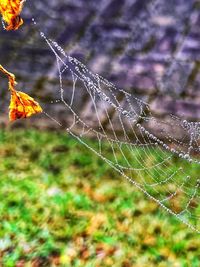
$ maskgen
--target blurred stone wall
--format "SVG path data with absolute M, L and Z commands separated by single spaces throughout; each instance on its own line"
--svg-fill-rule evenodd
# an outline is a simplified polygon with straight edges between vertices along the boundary
M 90 69 L 106 78 L 118 87 L 126 90 L 150 104 L 153 116 L 164 118 L 171 114 L 194 121 L 200 120 L 200 2 L 193 0 L 103 0 L 42 0 L 27 0 L 22 15 L 26 24 L 17 32 L 7 32 L 1 29 L 0 34 L 0 63 L 16 74 L 19 83 L 18 87 L 38 99 L 51 113 L 60 117 L 64 121 L 69 119 L 66 112 L 66 107 L 60 104 L 50 105 L 51 101 L 58 98 L 58 79 L 55 59 L 47 46 L 38 33 L 38 29 L 44 31 L 48 37 L 56 40 L 65 50 L 69 54 L 80 60 Z M 6 91 L 6 81 L 1 75 L 1 100 L 0 111 L 2 115 L 7 113 L 7 102 L 10 96 Z M 79 88 L 81 96 L 80 101 L 77 105 L 85 111 L 84 107 L 90 99 L 84 99 L 84 88 Z M 33 27 L 32 22 L 33 16 L 37 22 L 37 27 Z

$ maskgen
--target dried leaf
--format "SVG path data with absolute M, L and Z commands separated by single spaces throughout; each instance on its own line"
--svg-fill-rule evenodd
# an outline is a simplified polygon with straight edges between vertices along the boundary
M 7 75 L 9 80 L 9 89 L 11 92 L 11 100 L 9 108 L 10 110 L 9 115 L 10 121 L 13 121 L 17 119 L 30 117 L 34 114 L 42 112 L 42 108 L 40 106 L 33 98 L 26 94 L 22 92 L 18 91 L 15 90 L 16 81 L 15 80 L 15 76 L 0 65 L 0 71 Z M 0 0 L 0 12 L 2 15 L 3 19 L 6 23 L 7 25 L 6 30 L 16 30 L 23 24 L 23 20 L 21 19 L 20 14 L 22 10 L 23 4 L 26 0 Z
M 33 98 L 26 94 L 22 92 L 18 91 L 15 90 L 15 85 L 17 84 L 15 80 L 15 75 L 9 72 L 4 68 L 0 65 L 0 71 L 7 75 L 9 80 L 9 89 L 11 92 L 11 99 L 9 108 L 10 112 L 9 113 L 9 117 L 10 121 L 14 121 L 14 120 L 22 118 L 26 118 L 38 113 L 42 112 L 42 108 L 40 106 Z
M 22 92 L 19 91 L 15 91 L 11 93 L 11 100 L 9 108 L 10 109 L 9 116 L 10 121 L 13 121 L 17 119 L 30 117 L 31 116 L 35 114 L 40 113 L 42 112 L 42 108 L 40 106 L 33 98 L 26 94 Z
M 2 15 L 3 19 L 6 23 L 7 25 L 6 30 L 17 30 L 23 23 L 23 21 L 21 17 L 20 18 L 20 14 L 22 10 L 23 4 L 26 1 L 22 0 L 1 0 L 0 3 L 0 12 Z

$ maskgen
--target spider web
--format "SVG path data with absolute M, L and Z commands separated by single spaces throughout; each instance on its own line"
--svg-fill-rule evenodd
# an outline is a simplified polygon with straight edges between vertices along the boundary
M 40 34 L 50 49 L 56 61 L 56 65 L 59 82 L 59 98 L 54 102 L 64 105 L 68 119 L 68 125 L 60 119 L 45 111 L 43 112 L 59 126 L 66 129 L 66 131 L 84 145 L 108 164 L 122 176 L 151 199 L 161 206 L 166 211 L 181 221 L 193 230 L 200 233 L 200 220 L 199 191 L 200 179 L 192 173 L 193 168 L 197 169 L 200 163 L 196 156 L 199 152 L 200 127 L 200 123 L 196 122 L 189 122 L 175 116 L 171 115 L 169 121 L 163 121 L 154 117 L 149 104 L 137 98 L 132 94 L 122 89 L 116 87 L 110 82 L 99 75 L 91 72 L 87 67 L 75 58 L 67 55 L 58 43 L 46 37 L 44 33 L 40 31 Z M 83 103 L 84 108 L 80 109 L 79 105 L 81 96 L 80 92 L 80 88 L 87 93 L 87 103 Z M 174 137 L 173 133 L 180 130 L 184 133 L 181 139 Z M 148 128 L 150 124 L 158 129 L 154 132 Z M 94 142 L 91 142 L 88 137 L 96 138 L 98 145 Z M 166 143 L 161 138 L 165 136 Z

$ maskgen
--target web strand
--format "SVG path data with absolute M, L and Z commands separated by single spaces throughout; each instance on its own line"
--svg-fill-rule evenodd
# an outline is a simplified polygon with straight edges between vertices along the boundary
M 122 89 L 118 89 L 111 83 L 99 75 L 91 72 L 80 61 L 66 54 L 64 50 L 54 41 L 48 38 L 41 32 L 40 34 L 48 46 L 56 60 L 59 83 L 58 93 L 60 103 L 62 103 L 68 111 L 67 116 L 71 117 L 71 122 L 66 127 L 62 122 L 45 112 L 46 115 L 61 127 L 65 127 L 67 132 L 90 150 L 97 155 L 111 167 L 143 193 L 169 213 L 174 216 L 196 232 L 200 233 L 199 189 L 199 179 L 190 172 L 192 166 L 196 166 L 200 165 L 199 160 L 191 155 L 199 151 L 198 141 L 200 136 L 200 124 L 195 122 L 191 122 L 172 116 L 173 123 L 160 120 L 159 121 L 153 116 L 150 105 Z M 80 86 L 84 90 L 90 100 L 85 107 L 85 111 L 90 110 L 90 112 L 81 112 L 76 105 L 76 98 L 79 97 L 78 91 Z M 166 126 L 180 128 L 185 132 L 181 142 L 166 131 Z M 159 125 L 160 132 L 157 134 L 151 132 L 145 125 L 146 121 Z M 92 144 L 88 141 L 87 136 L 91 136 L 96 138 L 98 144 Z M 64 83 L 65 79 L 71 82 L 73 88 L 65 88 Z M 166 143 L 158 136 L 165 135 L 167 141 Z M 118 134 L 118 127 L 123 134 Z M 175 158 L 178 164 L 173 164 Z M 112 153 L 106 153 L 109 149 Z

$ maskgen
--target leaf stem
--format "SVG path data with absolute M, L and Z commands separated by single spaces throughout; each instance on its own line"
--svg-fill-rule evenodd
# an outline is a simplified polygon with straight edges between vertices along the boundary
M 8 78 L 9 89 L 11 92 L 12 93 L 16 93 L 15 86 L 17 83 L 15 77 L 15 75 L 6 70 L 1 64 L 0 66 L 0 71 L 5 74 Z

